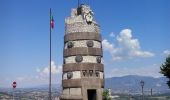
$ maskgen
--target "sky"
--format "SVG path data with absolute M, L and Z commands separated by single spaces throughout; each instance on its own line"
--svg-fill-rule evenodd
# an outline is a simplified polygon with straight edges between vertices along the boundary
M 71 9 L 77 7 L 77 0 L 0 0 L 0 87 L 6 87 L 11 88 L 12 81 L 17 81 L 17 88 L 38 86 L 48 84 L 49 46 L 49 9 L 52 8 L 52 13 L 55 23 L 52 32 L 52 84 L 60 84 L 61 82 L 63 55 L 64 20 L 66 17 L 70 16 Z M 79 0 L 83 3 L 90 5 L 91 9 L 93 10 L 95 19 L 100 26 L 100 33 L 102 34 L 103 56 L 104 54 L 103 60 L 105 73 L 105 77 L 118 77 L 128 75 L 132 75 L 151 76 L 157 78 L 163 76 L 158 72 L 160 71 L 159 66 L 163 63 L 170 52 L 170 4 L 170 0 L 99 0 Z

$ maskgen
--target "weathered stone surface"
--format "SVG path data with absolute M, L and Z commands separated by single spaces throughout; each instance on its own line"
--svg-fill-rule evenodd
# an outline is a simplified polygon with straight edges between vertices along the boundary
M 64 73 L 63 71 L 63 80 L 66 79 L 67 79 L 67 73 L 66 72 Z
M 101 57 L 99 56 L 97 57 L 96 58 L 97 62 L 100 63 L 101 63 Z
M 95 60 L 97 59 L 95 58 L 99 56 L 82 56 L 83 58 L 82 63 L 99 63 Z M 66 57 L 65 60 L 65 64 L 72 63 L 78 63 L 75 61 L 75 57 L 77 56 L 68 56 L 70 57 Z
M 94 45 L 93 41 L 91 40 L 89 40 L 86 42 L 88 48 L 89 47 L 93 47 Z
M 70 41 L 67 43 L 67 48 L 72 48 L 74 45 L 74 43 Z
M 83 61 L 83 57 L 80 55 L 76 55 L 75 60 L 78 64 L 79 63 Z
M 74 63 L 70 64 L 64 64 L 63 67 L 63 72 L 74 71 L 88 70 L 96 70 L 101 72 L 105 71 L 104 70 L 103 64 L 93 63 Z
M 72 79 L 68 80 L 62 80 L 62 86 L 65 88 L 77 88 L 82 87 L 81 83 L 81 79 Z
M 71 79 L 73 77 L 73 73 L 71 72 L 67 72 L 67 79 Z
M 82 85 L 83 87 L 92 88 L 92 89 L 95 88 L 100 88 L 104 87 L 104 83 L 103 82 L 104 80 L 103 79 L 91 77 L 92 78 L 83 78 L 81 79 Z
M 69 74 L 70 76 L 70 72 L 67 72 L 63 73 L 63 80 L 74 79 L 81 79 L 83 77 L 92 77 L 96 78 L 94 77 L 98 78 L 103 79 L 104 75 L 103 77 L 103 72 L 98 70 L 92 69 L 89 70 L 87 69 L 79 71 L 72 71 L 72 75 L 70 78 Z
M 99 77 L 100 76 L 100 72 L 96 70 L 95 73 L 96 77 Z
M 93 40 L 101 42 L 102 41 L 101 36 L 100 34 L 93 32 L 89 33 L 91 32 L 85 32 L 79 33 L 81 32 L 75 32 L 77 33 L 66 34 L 64 37 L 64 42 L 72 41 L 83 40 Z
M 60 100 L 83 100 L 83 97 L 79 95 L 61 95 L 60 98 Z
M 82 95 L 81 90 L 81 88 L 70 88 L 70 95 Z
M 67 24 L 66 23 L 66 28 L 65 33 L 68 34 L 74 33 L 77 32 L 94 32 L 99 33 L 100 32 L 99 29 L 98 25 L 93 23 L 91 24 L 90 25 L 85 22 L 75 22 L 77 23 Z
M 104 79 L 104 75 L 103 72 L 98 72 L 101 74 L 99 75 L 101 79 Z
M 81 88 L 64 88 L 63 91 L 63 95 L 72 95 L 70 96 L 78 95 L 82 95 Z
M 99 64 L 101 62 L 101 58 L 100 56 L 102 56 L 103 54 L 102 55 L 102 50 L 99 48 L 92 48 L 78 47 L 80 48 L 75 48 L 65 49 L 63 53 L 64 53 L 64 57 L 73 56 L 79 55 L 88 56 L 86 55 L 95 56 L 99 56 L 98 58 L 100 58 L 99 60 L 100 60 Z
M 77 79 L 81 78 L 81 72 L 79 71 L 73 71 L 73 79 Z
M 66 72 L 63 72 L 63 80 L 70 79 L 80 79 L 81 77 L 81 72 L 79 71 L 72 71 L 70 70 Z M 72 76 L 70 78 L 67 76 L 71 76 L 67 74 L 72 73 Z
M 63 89 L 63 94 L 65 95 L 69 95 L 70 94 L 69 89 L 70 88 L 67 88 Z
M 76 41 L 71 41 L 73 43 L 74 45 L 74 47 L 88 47 L 87 44 L 87 42 L 90 40 L 78 40 Z M 93 48 L 101 48 L 101 42 L 93 40 L 91 40 L 89 41 L 93 41 Z M 69 42 L 67 42 L 65 43 L 65 47 L 63 48 L 67 49 L 68 48 L 68 44 L 70 41 Z
M 82 86 L 92 88 L 92 87 L 95 88 L 103 88 L 104 86 L 104 82 L 103 84 L 104 80 L 99 78 L 93 77 L 89 78 L 85 78 L 77 79 L 63 80 L 62 79 L 62 84 L 63 88 L 81 88 Z

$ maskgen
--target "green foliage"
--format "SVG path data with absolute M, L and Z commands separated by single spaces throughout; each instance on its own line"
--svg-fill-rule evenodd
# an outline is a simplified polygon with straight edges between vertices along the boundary
M 160 73 L 167 77 L 169 80 L 168 82 L 167 80 L 167 83 L 170 89 L 170 54 L 166 59 L 166 61 L 161 65 L 160 70 L 161 70 Z
M 109 96 L 109 91 L 108 90 L 104 90 L 102 96 L 103 96 L 103 100 L 111 100 L 111 98 Z

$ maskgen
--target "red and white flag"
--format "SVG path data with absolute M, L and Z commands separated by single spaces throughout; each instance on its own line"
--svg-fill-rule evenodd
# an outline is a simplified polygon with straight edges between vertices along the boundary
M 54 27 L 54 21 L 53 16 L 51 16 L 50 21 L 50 28 L 53 29 Z

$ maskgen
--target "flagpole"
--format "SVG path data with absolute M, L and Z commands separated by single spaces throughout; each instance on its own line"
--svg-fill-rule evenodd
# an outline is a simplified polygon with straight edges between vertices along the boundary
M 51 98 L 51 7 L 50 10 L 50 58 L 49 62 L 50 60 L 49 67 L 49 100 L 53 100 Z
M 78 8 L 80 4 L 80 0 L 78 0 Z

